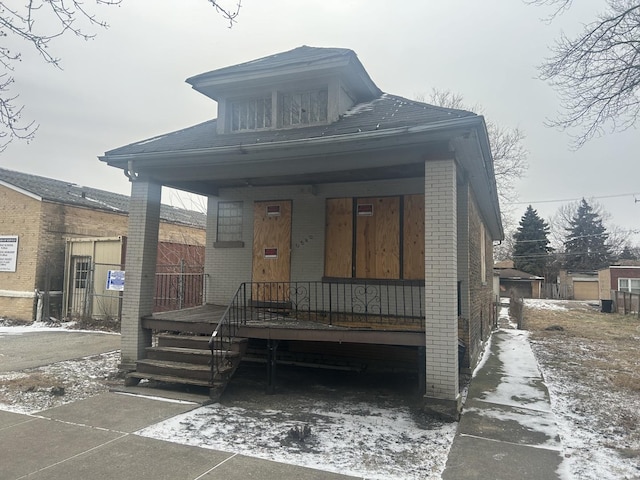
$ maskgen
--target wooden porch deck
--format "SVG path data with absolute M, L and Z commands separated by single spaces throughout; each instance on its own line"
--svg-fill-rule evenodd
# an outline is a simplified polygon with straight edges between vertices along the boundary
M 254 316 L 245 324 L 240 326 L 237 337 L 273 340 L 291 340 L 321 342 L 350 343 L 425 347 L 425 330 L 415 325 L 400 325 L 379 321 L 375 323 L 355 322 L 336 322 L 332 324 L 286 315 L 270 315 L 264 318 Z M 216 327 L 227 306 L 208 304 L 202 306 L 174 311 L 155 313 L 142 319 L 142 327 L 158 331 L 174 331 L 210 335 Z

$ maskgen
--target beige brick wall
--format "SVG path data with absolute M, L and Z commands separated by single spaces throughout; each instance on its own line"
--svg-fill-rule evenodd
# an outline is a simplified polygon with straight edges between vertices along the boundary
M 2 209 L 0 216 L 0 235 L 18 235 L 18 250 L 16 272 L 0 272 L 0 290 L 2 294 L 0 298 L 0 317 L 24 320 L 29 320 L 33 318 L 35 300 L 32 295 L 36 287 L 35 282 L 38 258 L 38 244 L 40 236 L 41 203 L 37 200 L 14 190 L 0 185 L 0 202 Z
M 159 242 L 166 242 L 192 245 L 203 246 L 206 244 L 206 230 L 203 228 L 196 228 L 184 225 L 166 223 L 161 221 L 159 228 Z
M 26 298 L 26 294 L 31 294 L 36 290 L 62 291 L 63 287 L 64 271 L 65 238 L 98 237 L 122 236 L 127 234 L 129 219 L 127 214 L 105 211 L 38 200 L 28 195 L 0 185 L 0 200 L 3 206 L 0 216 L 0 235 L 15 235 L 19 236 L 17 268 L 15 272 L 0 272 L 0 317 L 28 320 L 34 320 L 35 300 L 33 296 Z M 201 246 L 205 244 L 206 232 L 202 229 L 162 222 L 159 228 L 160 241 L 191 244 Z M 55 310 L 50 313 L 54 315 L 60 314 Z

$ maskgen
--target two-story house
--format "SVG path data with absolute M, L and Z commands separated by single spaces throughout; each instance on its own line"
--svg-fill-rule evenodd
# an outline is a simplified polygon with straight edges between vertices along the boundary
M 364 351 L 384 362 L 403 351 L 418 372 L 425 402 L 436 410 L 455 414 L 459 408 L 459 367 L 472 367 L 492 326 L 492 242 L 503 238 L 492 160 L 484 118 L 471 112 L 434 106 L 381 92 L 351 49 L 304 47 L 197 75 L 186 80 L 194 89 L 218 103 L 217 119 L 108 151 L 99 159 L 125 172 L 132 181 L 127 279 L 123 312 L 122 368 L 141 371 L 151 342 L 150 304 L 161 185 L 209 196 L 205 269 L 212 285 L 207 292 L 211 330 L 225 322 L 237 323 L 232 335 L 267 341 L 271 365 L 278 362 L 277 348 L 292 355 L 315 348 L 321 355 L 342 346 L 342 357 Z M 213 305 L 225 306 L 214 314 Z

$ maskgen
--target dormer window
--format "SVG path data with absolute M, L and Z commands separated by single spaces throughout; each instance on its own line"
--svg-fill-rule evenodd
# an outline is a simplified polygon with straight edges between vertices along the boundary
M 288 128 L 327 123 L 329 117 L 328 110 L 329 96 L 327 88 L 316 88 L 308 90 L 296 90 L 280 91 L 274 90 L 269 94 L 256 97 L 244 98 L 237 98 L 226 102 L 228 118 L 226 132 L 245 132 L 281 128 Z
M 282 127 L 314 124 L 327 122 L 328 100 L 328 93 L 325 88 L 320 90 L 314 90 L 281 94 L 279 105 L 280 113 L 280 123 Z
M 235 132 L 244 131 L 249 131 L 270 128 L 272 123 L 272 105 L 271 96 L 266 96 L 252 99 L 233 102 L 231 104 L 232 115 L 231 122 L 231 130 Z

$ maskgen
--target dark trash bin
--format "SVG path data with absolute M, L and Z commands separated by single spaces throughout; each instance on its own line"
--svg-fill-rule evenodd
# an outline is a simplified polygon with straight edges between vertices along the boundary
M 614 300 L 601 300 L 601 312 L 604 313 L 612 313 L 613 301 Z

